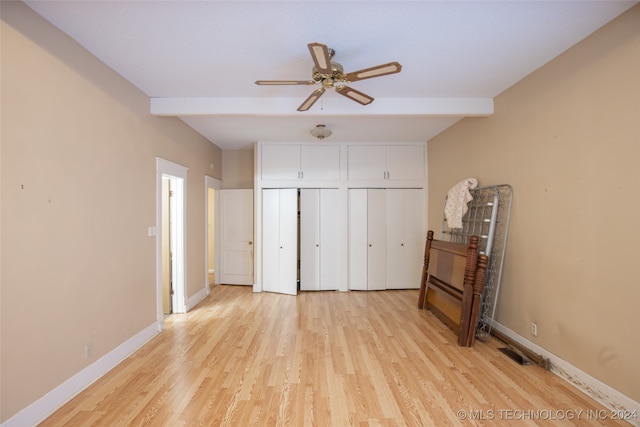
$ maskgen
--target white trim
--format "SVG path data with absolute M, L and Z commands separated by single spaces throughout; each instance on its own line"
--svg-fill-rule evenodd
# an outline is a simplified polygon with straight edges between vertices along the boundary
M 205 282 L 204 286 L 206 290 L 206 296 L 210 294 L 208 275 L 214 273 L 216 270 L 219 271 L 219 226 L 219 191 L 222 186 L 222 181 L 209 176 L 205 176 L 205 229 L 208 237 L 205 240 Z M 209 253 L 208 230 L 209 208 L 209 189 L 214 189 L 214 265 L 209 267 Z M 219 284 L 219 278 L 216 274 L 214 284 Z
M 207 288 L 203 288 L 200 290 L 195 294 L 189 298 L 188 297 L 186 309 L 187 313 L 189 311 L 208 296 L 210 292 L 208 292 L 209 290 L 208 285 Z
M 157 319 L 160 330 L 164 329 L 164 318 L 162 298 L 162 208 L 162 176 L 169 176 L 176 179 L 178 186 L 175 193 L 176 213 L 174 224 L 178 227 L 177 236 L 183 236 L 177 239 L 174 257 L 176 265 L 173 272 L 175 288 L 173 309 L 174 313 L 187 313 L 186 288 L 187 279 L 186 274 L 186 252 L 187 244 L 186 227 L 187 209 L 186 205 L 187 177 L 188 168 L 156 156 L 156 257 Z
M 586 373 L 557 356 L 502 325 L 494 320 L 493 328 L 535 353 L 540 355 L 549 360 L 550 371 L 572 385 L 585 394 L 603 405 L 608 409 L 634 411 L 640 416 L 640 403 L 636 401 Z M 640 427 L 640 419 L 628 420 L 630 424 L 635 426 Z
M 183 117 L 218 114 L 231 115 L 265 115 L 284 114 L 293 117 L 291 107 L 299 104 L 299 99 L 282 97 L 275 98 L 239 97 L 165 97 L 161 98 L 151 97 L 150 102 L 150 111 L 152 115 L 161 116 L 178 116 Z M 382 98 L 378 97 L 374 103 L 357 113 L 366 116 L 391 116 L 406 115 L 432 117 L 484 117 L 491 116 L 494 112 L 494 98 Z M 323 100 L 325 110 L 314 110 L 310 114 L 317 116 L 343 114 L 352 114 L 352 105 L 336 97 L 329 97 Z
M 159 333 L 158 325 L 154 322 L 113 350 L 76 374 L 72 377 L 3 423 L 0 427 L 16 427 L 35 426 L 94 382 L 99 379 Z

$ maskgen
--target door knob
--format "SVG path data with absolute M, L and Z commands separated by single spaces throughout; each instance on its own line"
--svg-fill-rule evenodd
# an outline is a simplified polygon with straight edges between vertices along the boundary
M 248 244 L 251 245 L 252 245 L 252 241 L 249 241 Z

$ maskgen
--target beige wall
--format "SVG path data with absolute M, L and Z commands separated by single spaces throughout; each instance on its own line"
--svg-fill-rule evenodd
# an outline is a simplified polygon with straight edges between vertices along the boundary
M 254 162 L 253 149 L 249 150 L 223 150 L 222 155 L 222 159 L 224 166 L 222 177 L 222 186 L 226 189 L 252 189 L 254 186 Z
M 205 174 L 210 173 L 209 164 L 214 162 L 216 172 L 221 171 L 222 151 L 177 119 L 150 116 L 148 97 L 19 2 L 2 2 L 1 99 L 1 256 L 1 418 L 3 422 L 156 321 L 155 238 L 147 236 L 147 227 L 155 225 L 156 205 L 156 155 L 188 167 L 187 208 L 187 296 L 193 295 L 205 287 Z M 84 345 L 92 341 L 94 357 L 85 360 Z
M 465 119 L 429 142 L 429 227 L 439 233 L 445 196 L 448 189 L 466 177 L 477 177 L 481 185 L 509 183 L 514 187 L 512 218 L 497 318 L 500 323 L 633 399 L 640 402 L 640 308 L 640 282 L 637 275 L 640 207 L 640 61 L 640 5 L 628 12 L 511 88 L 495 99 L 495 115 L 489 118 Z M 532 320 L 538 324 L 538 338 L 529 333 Z

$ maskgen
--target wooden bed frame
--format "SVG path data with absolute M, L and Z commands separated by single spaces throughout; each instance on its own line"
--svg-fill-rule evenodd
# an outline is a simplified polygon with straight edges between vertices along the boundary
M 469 245 L 437 240 L 433 239 L 433 231 L 429 230 L 425 246 L 424 262 L 418 304 L 419 309 L 425 308 L 429 310 L 454 331 L 458 337 L 458 345 L 470 347 L 474 343 L 482 293 L 485 284 L 488 259 L 486 255 L 478 253 L 478 247 L 479 237 L 471 236 Z

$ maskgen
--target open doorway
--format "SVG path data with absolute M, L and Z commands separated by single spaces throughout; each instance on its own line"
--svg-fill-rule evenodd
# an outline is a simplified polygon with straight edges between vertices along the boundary
M 186 294 L 185 285 L 186 281 L 185 210 L 187 168 L 157 157 L 157 167 L 156 254 L 157 319 L 160 331 L 164 328 L 164 316 L 169 313 L 186 313 Z
M 206 290 L 208 296 L 211 288 L 220 282 L 220 277 L 218 273 L 219 257 L 219 248 L 218 237 L 219 223 L 218 219 L 219 205 L 219 191 L 221 187 L 221 181 L 209 176 L 205 176 L 206 200 L 206 219 L 207 235 L 205 252 L 206 254 Z

